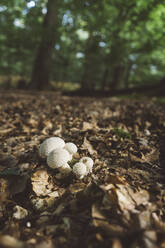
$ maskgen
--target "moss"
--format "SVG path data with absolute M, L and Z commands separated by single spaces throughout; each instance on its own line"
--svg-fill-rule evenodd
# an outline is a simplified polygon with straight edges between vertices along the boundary
M 76 159 L 72 159 L 72 160 L 67 163 L 72 167 L 75 165 L 73 164 L 75 164 L 80 161 Z
M 123 138 L 132 139 L 132 135 L 129 133 L 124 131 L 124 130 L 116 128 L 115 128 L 112 130 L 114 134 L 116 134 L 119 138 Z

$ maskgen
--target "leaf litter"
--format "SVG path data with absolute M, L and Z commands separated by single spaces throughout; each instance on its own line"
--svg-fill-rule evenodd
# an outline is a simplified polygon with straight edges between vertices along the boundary
M 114 248 L 135 247 L 158 248 L 165 247 L 165 182 L 164 178 L 165 144 L 165 109 L 163 104 L 154 103 L 151 99 L 139 100 L 120 100 L 116 98 L 103 99 L 90 98 L 68 97 L 53 93 L 0 92 L 0 99 L 0 126 L 0 247 L 25 247 L 29 248 L 78 247 L 110 247 Z M 38 149 L 41 142 L 50 136 L 58 136 L 75 143 L 80 151 L 75 156 L 75 161 L 83 156 L 91 156 L 95 163 L 93 173 L 79 180 L 72 176 L 62 178 L 58 177 L 57 171 L 47 167 L 46 162 L 38 156 Z

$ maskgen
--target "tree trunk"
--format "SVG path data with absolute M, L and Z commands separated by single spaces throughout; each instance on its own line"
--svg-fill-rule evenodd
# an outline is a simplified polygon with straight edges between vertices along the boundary
M 50 77 L 52 61 L 52 53 L 54 48 L 58 23 L 58 13 L 60 0 L 48 0 L 47 7 L 47 13 L 44 20 L 43 27 L 41 42 L 39 46 L 36 58 L 34 63 L 31 80 L 29 87 L 31 89 L 43 90 L 49 88 L 50 84 Z
M 99 47 L 99 43 L 100 37 L 98 36 L 94 36 L 92 32 L 91 32 L 86 45 L 85 54 L 84 69 L 81 82 L 81 89 L 84 90 L 91 90 L 95 88 L 96 82 L 97 64 L 97 55 Z
M 126 68 L 126 71 L 124 77 L 124 87 L 125 89 L 129 88 L 129 79 L 132 67 L 133 64 L 130 62 L 129 62 Z
M 104 72 L 102 81 L 101 82 L 101 88 L 103 91 L 106 90 L 107 82 L 109 71 L 109 70 L 107 67 Z
M 123 77 L 124 71 L 124 67 L 119 64 L 115 66 L 114 67 L 112 78 L 112 81 L 110 85 L 110 89 L 114 90 L 118 90 L 116 89 L 120 88 Z

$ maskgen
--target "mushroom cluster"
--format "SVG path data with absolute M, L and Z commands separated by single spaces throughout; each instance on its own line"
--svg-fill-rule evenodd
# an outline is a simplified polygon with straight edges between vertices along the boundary
M 73 167 L 70 166 L 71 163 L 73 158 L 74 154 L 77 153 L 77 146 L 73 143 L 71 142 L 65 143 L 63 139 L 59 137 L 50 137 L 52 138 L 47 138 L 40 146 L 39 150 L 39 154 L 41 158 L 46 158 L 48 166 L 53 169 L 58 169 L 58 170 L 61 174 L 66 175 L 70 174 L 72 172 L 77 178 L 82 179 L 88 174 L 92 172 L 93 166 L 93 160 L 89 157 L 82 157 L 79 162 L 74 163 Z

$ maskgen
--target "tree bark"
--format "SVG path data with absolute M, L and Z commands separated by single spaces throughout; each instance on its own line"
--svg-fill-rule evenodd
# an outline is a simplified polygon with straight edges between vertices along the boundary
M 112 89 L 118 90 L 116 89 L 120 88 L 124 73 L 124 68 L 125 70 L 124 66 L 123 66 L 119 64 L 115 66 L 114 66 L 112 78 L 112 81 L 110 85 L 110 89 L 114 90 Z
M 104 72 L 102 81 L 101 82 L 101 89 L 104 91 L 106 89 L 108 76 L 109 72 L 109 70 L 107 67 Z
M 35 89 L 40 90 L 48 89 L 50 85 L 50 77 L 52 61 L 52 55 L 55 43 L 57 30 L 58 22 L 58 13 L 60 0 L 48 0 L 47 7 L 47 14 L 46 14 L 44 19 L 42 36 L 41 40 L 35 60 L 32 72 L 31 81 L 29 85 L 30 90 L 31 89 Z
M 94 36 L 92 32 L 91 32 L 87 41 L 85 52 L 84 70 L 83 73 L 81 83 L 81 89 L 86 90 L 91 90 L 95 88 L 96 82 L 97 64 L 97 59 L 96 61 L 97 55 L 99 48 L 99 43 L 100 37 L 98 36 Z

